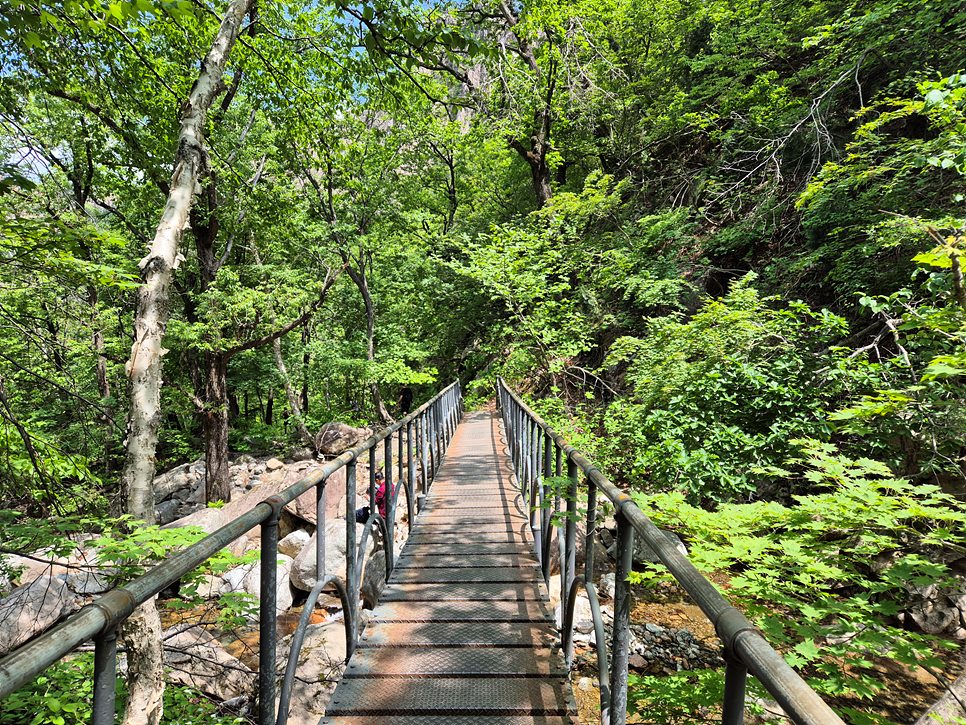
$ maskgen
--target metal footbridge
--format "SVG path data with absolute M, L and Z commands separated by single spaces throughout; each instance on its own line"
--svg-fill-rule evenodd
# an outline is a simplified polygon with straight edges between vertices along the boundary
M 513 481 L 495 415 L 473 412 L 461 422 L 376 609 L 328 706 L 323 722 L 333 725 L 397 723 L 544 723 L 551 725 L 574 722 L 568 672 L 558 648 L 553 616 L 547 606 L 547 594 L 542 572 L 534 552 L 526 506 Z
M 115 723 L 119 628 L 136 607 L 172 585 L 252 529 L 260 529 L 259 673 L 255 720 L 259 725 L 287 725 L 299 653 L 313 610 L 323 591 L 338 594 L 344 611 L 347 665 L 321 722 L 336 725 L 404 725 L 415 722 L 442 725 L 554 725 L 577 722 L 569 681 L 576 600 L 582 590 L 592 607 L 602 724 L 622 725 L 627 721 L 631 594 L 629 582 L 635 537 L 642 537 L 715 626 L 725 659 L 725 688 L 719 716 L 726 725 L 742 724 L 746 708 L 745 686 L 749 674 L 756 677 L 794 723 L 841 725 L 842 721 L 766 641 L 757 629 L 672 545 L 630 498 L 534 413 L 502 380 L 497 386 L 498 413 L 464 413 L 459 382 L 449 386 L 423 406 L 191 546 L 171 556 L 136 579 L 101 596 L 62 623 L 0 659 L 0 698 L 6 697 L 66 655 L 93 641 L 95 650 L 93 725 Z M 277 661 L 278 617 L 276 606 L 279 519 L 285 506 L 308 492 L 316 492 L 319 531 L 325 531 L 325 488 L 331 476 L 345 470 L 346 557 L 344 577 L 325 571 L 325 537 L 316 537 L 317 584 L 309 595 L 286 661 Z M 578 533 L 589 544 L 605 507 L 618 523 L 613 614 L 605 623 L 594 584 L 610 562 L 594 561 L 594 545 L 578 547 Z M 377 560 L 365 554 L 373 537 L 384 554 L 386 585 L 365 627 L 359 594 L 365 567 Z M 370 515 L 360 533 L 354 523 L 358 461 L 368 461 Z M 390 492 L 385 519 L 377 513 L 375 472 L 381 466 Z M 560 577 L 561 621 L 555 619 L 546 602 L 550 576 Z M 396 526 L 409 528 L 405 544 L 395 552 Z M 587 551 L 578 568 L 578 548 Z

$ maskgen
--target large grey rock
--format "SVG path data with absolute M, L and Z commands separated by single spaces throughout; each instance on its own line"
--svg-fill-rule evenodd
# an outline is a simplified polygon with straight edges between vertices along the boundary
M 103 571 L 96 571 L 85 569 L 80 570 L 75 570 L 66 576 L 66 582 L 69 589 L 77 594 L 84 595 L 94 595 L 103 593 L 109 590 L 113 585 L 109 572 Z
M 319 452 L 328 455 L 338 455 L 362 442 L 373 433 L 367 428 L 356 428 L 340 422 L 331 422 L 322 427 L 316 437 L 316 447 Z
M 311 539 L 311 535 L 307 532 L 301 529 L 296 529 L 279 541 L 278 548 L 279 553 L 294 558 L 298 556 L 305 546 Z
M 307 628 L 302 648 L 298 653 L 296 675 L 292 691 L 288 725 L 317 725 L 323 715 L 332 693 L 345 667 L 346 649 L 344 622 L 339 618 L 321 624 L 311 625 Z M 291 642 L 290 636 L 280 642 L 277 660 L 280 680 L 288 660 Z
M 316 454 L 313 449 L 306 447 L 301 447 L 293 450 L 289 456 L 290 460 L 298 462 L 303 461 L 311 461 L 316 458 Z
M 67 585 L 67 576 L 63 574 L 41 576 L 30 583 L 16 589 L 7 597 L 0 601 L 0 656 L 49 628 L 61 618 L 78 608 L 81 600 Z
M 15 581 L 21 585 L 26 585 L 42 576 L 48 576 L 65 575 L 70 571 L 67 559 L 57 558 L 42 552 L 37 552 L 28 557 L 10 554 L 3 557 L 5 566 L 17 573 Z
M 204 508 L 188 515 L 166 524 L 160 527 L 164 529 L 178 528 L 193 526 L 199 527 L 207 533 L 212 533 L 223 526 L 226 520 L 222 509 L 212 508 Z
M 634 563 L 640 565 L 648 563 L 661 563 L 660 559 L 656 553 L 646 542 L 642 536 L 638 535 L 635 539 L 633 558 Z M 604 529 L 601 534 L 603 543 L 607 546 L 607 553 L 612 559 L 616 559 L 618 554 L 617 547 L 616 534 L 609 529 Z M 687 549 L 681 539 L 675 533 L 665 530 L 659 529 L 665 537 L 682 555 L 687 556 Z
M 222 592 L 244 592 L 252 595 L 257 599 L 260 595 L 261 590 L 260 573 L 260 564 L 257 562 L 237 567 L 220 575 L 224 585 Z M 293 603 L 293 596 L 290 584 L 290 572 L 293 561 L 291 557 L 279 554 L 276 578 L 276 611 L 280 613 L 290 608 Z
M 171 498 L 186 502 L 205 504 L 205 463 L 202 459 L 191 463 L 181 465 L 156 477 L 153 483 L 153 487 L 156 504 Z
M 344 519 L 327 520 L 324 532 L 325 538 L 325 570 L 327 574 L 333 574 L 345 581 L 346 561 L 346 550 L 345 546 L 346 526 Z M 316 583 L 316 531 L 295 558 L 291 571 L 291 579 L 293 586 L 304 591 L 310 591 Z M 372 551 L 373 545 L 373 540 L 371 536 L 368 540 L 366 554 Z
M 385 551 L 380 548 L 369 557 L 364 568 L 360 590 L 364 607 L 372 610 L 376 607 L 386 581 L 385 571 L 386 563 Z
M 174 499 L 170 499 L 158 503 L 155 508 L 155 514 L 156 520 L 159 525 L 163 525 L 171 522 L 175 520 L 179 517 L 179 513 L 182 503 Z
M 256 680 L 256 674 L 239 660 L 228 653 L 211 634 L 199 627 L 194 626 L 183 629 L 176 629 L 165 632 L 164 645 L 165 664 L 169 669 L 167 676 L 169 681 L 196 689 L 222 701 L 240 697 L 253 697 Z

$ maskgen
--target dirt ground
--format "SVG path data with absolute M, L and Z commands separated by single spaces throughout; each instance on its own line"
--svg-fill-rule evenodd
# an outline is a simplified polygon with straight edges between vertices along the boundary
M 828 701 L 836 708 L 853 708 L 901 725 L 913 724 L 945 691 L 942 681 L 950 683 L 963 672 L 966 647 L 960 643 L 955 649 L 941 651 L 939 655 L 944 663 L 942 670 L 933 672 L 922 668 L 911 669 L 889 660 L 881 660 L 876 663 L 875 672 L 883 686 L 872 702 L 843 697 Z M 644 597 L 644 591 L 637 592 L 632 610 L 632 621 L 643 623 L 648 622 L 667 628 L 690 630 L 701 642 L 712 648 L 719 646 L 713 626 L 698 607 L 686 599 L 684 593 L 672 585 L 666 585 Z M 588 667 L 572 674 L 574 694 L 581 723 L 590 724 L 599 722 L 599 689 L 583 678 L 596 679 L 596 672 Z M 628 723 L 647 722 L 644 718 L 629 716 Z M 706 722 L 705 717 L 698 717 L 694 722 Z

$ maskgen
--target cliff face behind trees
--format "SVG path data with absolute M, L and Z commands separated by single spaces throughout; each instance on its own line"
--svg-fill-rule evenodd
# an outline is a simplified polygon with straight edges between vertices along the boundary
M 158 314 L 169 321 L 156 347 L 162 375 L 156 460 L 158 471 L 204 457 L 209 503 L 231 496 L 229 462 L 239 454 L 285 454 L 329 421 L 376 425 L 394 414 L 406 388 L 420 401 L 455 375 L 482 402 L 499 374 L 526 391 L 542 413 L 685 538 L 707 543 L 691 550 L 711 569 L 731 572 L 734 590 L 815 677 L 823 674 L 858 708 L 875 687 L 866 671 L 836 679 L 828 659 L 877 649 L 874 641 L 834 644 L 849 631 L 888 628 L 907 661 L 926 661 L 937 645 L 922 612 L 959 591 L 938 586 L 956 565 L 958 505 L 937 492 L 964 494 L 966 290 L 961 267 L 966 182 L 966 8 L 952 0 L 702 0 L 423 4 L 382 1 L 370 4 L 258 3 L 249 7 L 197 132 L 206 142 L 190 190 L 191 210 Z M 184 179 L 186 98 L 197 98 L 228 3 L 70 1 L 11 5 L 0 13 L 0 454 L 0 506 L 38 523 L 35 540 L 10 539 L 5 547 L 33 551 L 68 529 L 117 529 L 125 451 L 139 442 L 125 433 L 131 379 L 124 363 L 145 337 L 134 318 L 152 269 L 139 269 L 169 198 Z M 751 550 L 775 554 L 757 580 L 734 569 L 739 553 L 717 527 L 726 512 Z M 851 527 L 880 531 L 869 539 L 841 541 L 832 562 L 820 543 Z M 841 523 L 832 510 L 891 511 L 889 521 Z M 800 611 L 816 630 L 769 624 L 769 611 Z M 829 526 L 818 535 L 797 517 L 804 510 Z M 804 586 L 807 569 L 830 567 Z M 778 595 L 785 580 L 803 593 Z

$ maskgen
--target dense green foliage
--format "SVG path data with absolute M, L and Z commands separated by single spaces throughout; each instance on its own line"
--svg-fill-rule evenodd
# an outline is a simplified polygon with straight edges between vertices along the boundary
M 873 693 L 868 663 L 885 653 L 904 662 L 929 661 L 934 640 L 896 626 L 910 596 L 902 581 L 940 582 L 950 575 L 940 552 L 961 550 L 966 428 L 966 302 L 960 259 L 966 225 L 966 10 L 959 0 L 646 0 L 318 4 L 294 1 L 259 4 L 249 15 L 206 127 L 207 159 L 175 277 L 167 334 L 158 465 L 162 469 L 203 456 L 279 452 L 302 446 L 297 422 L 313 432 L 328 420 L 380 424 L 408 386 L 420 401 L 457 375 L 478 404 L 490 398 L 498 374 L 528 393 L 542 413 L 669 526 L 685 535 L 700 566 L 730 575 L 730 591 L 828 692 Z M 10 3 L 0 11 L 0 505 L 25 519 L 62 516 L 54 526 L 116 532 L 124 443 L 128 358 L 141 260 L 167 195 L 180 113 L 226 3 L 72 0 Z M 113 537 L 115 560 L 140 565 L 144 550 L 164 546 L 155 529 L 135 527 L 126 543 Z M 714 691 L 717 682 L 682 678 L 666 687 Z M 15 527 L 6 528 L 3 548 L 29 550 Z M 833 664 L 844 655 L 862 664 L 845 676 Z M 212 445 L 224 421 L 228 451 Z
M 93 654 L 83 654 L 71 659 L 57 664 L 47 670 L 32 683 L 0 702 L 0 725 L 85 725 L 91 722 L 93 687 Z M 236 716 L 220 715 L 216 704 L 188 688 L 168 687 L 165 693 L 165 712 L 161 722 L 167 725 L 239 725 L 246 720 Z M 123 680 L 118 680 L 118 709 L 125 695 Z

